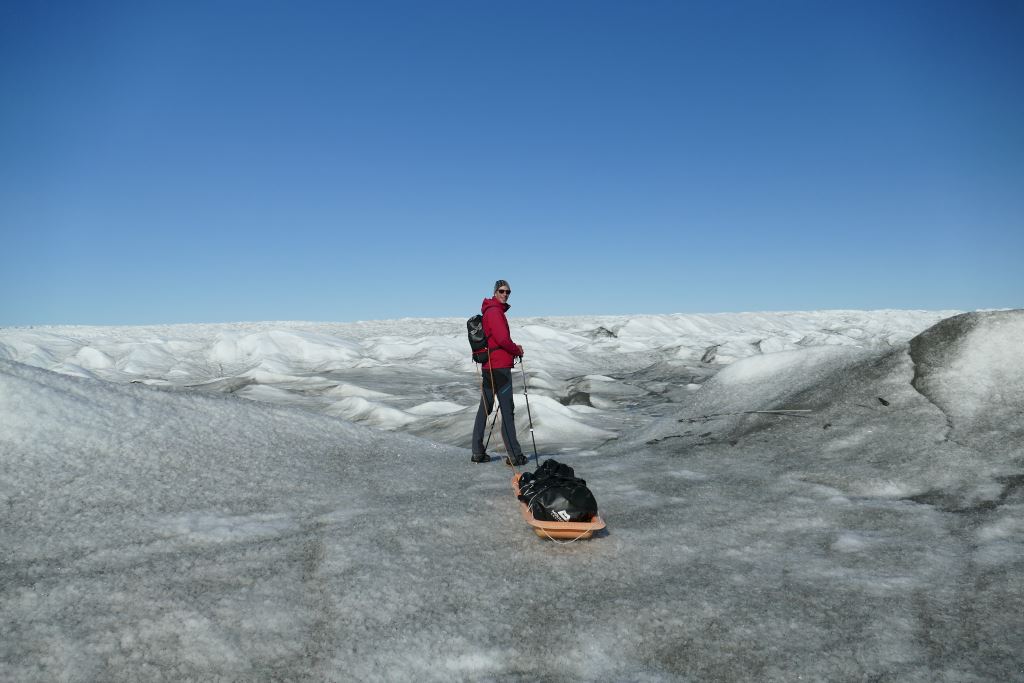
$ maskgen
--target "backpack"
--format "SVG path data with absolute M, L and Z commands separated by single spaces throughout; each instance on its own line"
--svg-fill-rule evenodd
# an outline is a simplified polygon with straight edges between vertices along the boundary
M 534 473 L 524 472 L 519 479 L 519 499 L 525 503 L 535 519 L 545 521 L 568 522 L 590 522 L 598 513 L 596 500 L 583 479 L 577 478 L 572 468 L 549 458 Z
M 478 363 L 486 363 L 489 358 L 489 351 L 487 338 L 483 328 L 482 315 L 478 314 L 468 319 L 467 324 L 467 329 L 468 339 L 471 347 L 473 360 Z

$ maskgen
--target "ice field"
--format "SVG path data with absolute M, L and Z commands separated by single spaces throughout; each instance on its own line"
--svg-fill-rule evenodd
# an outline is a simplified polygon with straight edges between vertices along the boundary
M 15 681 L 262 680 L 361 681 L 431 680 L 658 681 L 1024 681 L 1024 311 L 821 311 L 813 312 L 510 319 L 513 338 L 526 349 L 525 365 L 515 369 L 516 417 L 524 452 L 565 461 L 589 482 L 609 529 L 590 541 L 561 545 L 537 539 L 518 515 L 506 465 L 469 463 L 469 440 L 482 378 L 469 357 L 464 319 L 414 319 L 350 323 L 252 323 L 139 327 L 0 328 L 0 679 Z

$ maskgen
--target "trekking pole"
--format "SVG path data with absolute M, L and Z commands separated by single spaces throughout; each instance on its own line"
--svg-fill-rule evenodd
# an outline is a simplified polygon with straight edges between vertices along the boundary
M 519 357 L 521 371 L 522 371 L 524 386 L 524 394 L 526 401 L 529 423 L 529 430 L 531 437 L 536 464 L 539 466 L 539 456 L 537 450 L 533 424 L 528 395 L 528 382 L 525 370 L 525 366 L 523 356 Z

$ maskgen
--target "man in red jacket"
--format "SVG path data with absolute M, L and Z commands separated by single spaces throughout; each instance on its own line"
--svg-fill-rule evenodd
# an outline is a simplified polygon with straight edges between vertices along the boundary
M 507 453 L 506 464 L 520 466 L 527 462 L 517 438 L 514 420 L 514 406 L 512 390 L 512 369 L 516 357 L 522 357 L 524 352 L 522 347 L 511 340 L 508 322 L 505 313 L 510 307 L 507 301 L 512 289 L 506 280 L 499 280 L 495 283 L 493 297 L 482 301 L 483 329 L 488 341 L 489 359 L 482 366 L 482 397 L 474 425 L 471 462 L 481 463 L 490 461 L 490 457 L 485 451 L 483 440 L 487 418 L 493 408 L 494 399 L 497 395 L 502 421 L 502 437 Z

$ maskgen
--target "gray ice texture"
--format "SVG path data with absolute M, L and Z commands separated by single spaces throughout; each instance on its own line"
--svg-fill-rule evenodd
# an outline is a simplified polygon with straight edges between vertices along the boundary
M 222 327 L 5 329 L 0 338 L 0 681 L 840 681 L 1003 682 L 1024 678 L 1024 310 L 942 315 L 900 312 L 712 317 L 513 319 L 513 333 L 527 349 L 526 365 L 516 370 L 517 418 L 524 447 L 572 465 L 593 489 L 609 529 L 592 540 L 560 545 L 537 538 L 519 517 L 503 464 L 471 465 L 467 442 L 479 384 L 458 319 L 341 325 L 273 324 Z

